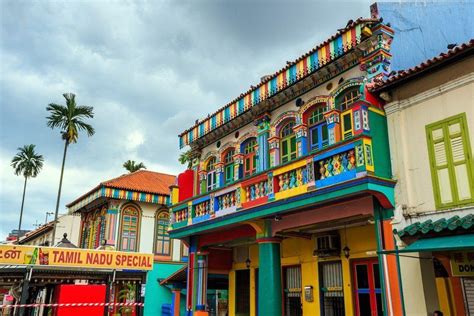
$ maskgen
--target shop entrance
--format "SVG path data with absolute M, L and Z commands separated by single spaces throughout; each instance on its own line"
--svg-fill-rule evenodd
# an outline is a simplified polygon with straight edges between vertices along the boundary
M 342 266 L 340 261 L 334 261 L 332 262 L 323 262 L 319 264 L 320 292 L 321 316 L 345 316 L 344 302 L 343 287 Z
M 379 265 L 377 259 L 372 259 L 368 260 L 357 260 L 352 262 L 353 279 L 354 279 L 353 285 L 354 291 L 356 315 L 361 316 L 369 315 L 374 316 L 383 315 L 381 290 L 380 285 Z
M 284 284 L 284 296 L 285 312 L 285 316 L 302 316 L 302 308 L 301 295 L 302 291 L 301 280 L 301 266 L 292 266 L 283 268 Z
M 250 270 L 236 270 L 235 301 L 235 316 L 246 316 L 250 315 Z

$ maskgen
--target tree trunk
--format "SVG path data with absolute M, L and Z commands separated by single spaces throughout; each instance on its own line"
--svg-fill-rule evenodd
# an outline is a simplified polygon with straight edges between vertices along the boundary
M 24 188 L 23 193 L 21 206 L 20 215 L 18 231 L 18 237 L 17 242 L 19 241 L 20 237 L 21 230 L 22 218 L 24 205 L 25 195 L 26 191 L 27 177 L 25 176 Z
M 54 246 L 55 243 L 56 229 L 58 215 L 60 200 L 62 185 L 63 176 L 65 163 L 66 157 L 67 152 L 68 142 L 66 139 L 64 149 L 62 164 L 60 178 L 58 193 L 57 198 L 55 213 L 54 223 L 53 225 L 52 242 L 51 246 Z

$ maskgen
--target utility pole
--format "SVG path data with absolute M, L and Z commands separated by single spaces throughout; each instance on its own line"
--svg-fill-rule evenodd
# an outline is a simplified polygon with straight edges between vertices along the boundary
M 45 225 L 48 223 L 48 217 L 49 215 L 53 215 L 55 213 L 53 212 L 46 212 Z

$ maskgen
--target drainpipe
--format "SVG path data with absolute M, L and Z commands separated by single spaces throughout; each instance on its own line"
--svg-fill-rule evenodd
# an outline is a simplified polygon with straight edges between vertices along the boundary
M 396 254 L 397 269 L 397 273 L 399 285 L 400 296 L 401 300 L 402 310 L 403 316 L 407 315 L 406 314 L 404 297 L 403 288 L 403 286 L 401 274 L 401 269 L 399 252 L 397 241 L 394 236 L 393 239 L 394 237 L 395 252 L 396 250 L 395 256 Z

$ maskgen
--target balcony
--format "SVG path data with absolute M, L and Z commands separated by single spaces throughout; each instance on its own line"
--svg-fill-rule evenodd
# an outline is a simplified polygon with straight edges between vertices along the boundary
M 248 211 L 260 206 L 269 205 L 273 202 L 286 199 L 331 187 L 342 183 L 374 174 L 374 160 L 372 150 L 372 139 L 369 135 L 361 134 L 328 147 L 321 151 L 310 154 L 280 166 L 275 167 L 236 182 L 230 185 L 196 197 L 172 206 L 171 211 L 173 216 L 171 226 L 172 230 L 212 220 L 217 218 Z

